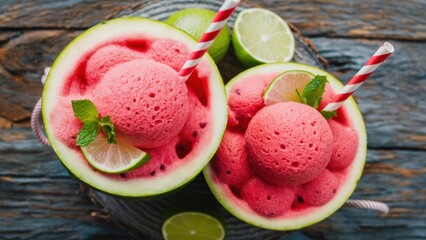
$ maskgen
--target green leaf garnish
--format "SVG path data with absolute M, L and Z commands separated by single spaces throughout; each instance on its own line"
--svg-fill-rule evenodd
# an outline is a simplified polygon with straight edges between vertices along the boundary
M 323 76 L 317 75 L 306 85 L 304 89 L 302 94 L 301 94 L 296 90 L 296 91 L 302 102 L 303 103 L 308 105 L 314 108 L 318 108 L 318 106 L 322 98 L 322 96 L 325 91 L 325 84 L 327 83 L 327 79 L 326 76 Z
M 102 130 L 105 134 L 107 138 L 108 143 L 112 144 L 110 143 L 116 144 L 117 142 L 115 134 L 114 127 L 113 123 L 110 121 L 110 117 L 108 116 L 104 116 L 99 122 L 100 127 L 101 125 Z
M 117 142 L 113 123 L 111 121 L 109 116 L 104 117 L 100 120 L 98 116 L 99 114 L 94 104 L 90 100 L 84 99 L 86 100 L 72 100 L 72 105 L 75 116 L 84 124 L 77 137 L 76 144 L 77 146 L 84 147 L 90 144 L 100 132 L 100 128 L 104 132 L 107 137 L 108 143 L 112 144 L 116 144 Z
M 98 117 L 98 112 L 94 104 L 89 100 L 72 100 L 72 106 L 74 113 L 75 116 L 84 123 L 88 122 L 97 121 Z
M 321 113 L 324 118 L 328 120 L 329 119 L 333 117 L 337 116 L 337 111 L 323 111 L 325 110 L 321 111 Z
M 76 143 L 77 146 L 84 147 L 88 145 L 92 142 L 93 142 L 95 138 L 99 133 L 100 129 L 99 125 L 97 121 L 94 121 L 90 122 L 85 122 L 82 128 L 78 134 L 77 138 Z
M 325 91 L 325 86 L 328 81 L 327 80 L 326 76 L 324 76 L 316 75 L 305 87 L 302 94 L 296 89 L 296 92 L 300 99 L 302 103 L 306 104 L 312 107 L 317 109 L 320 102 Z M 333 117 L 337 116 L 337 112 L 335 111 L 321 111 L 322 116 L 327 120 Z

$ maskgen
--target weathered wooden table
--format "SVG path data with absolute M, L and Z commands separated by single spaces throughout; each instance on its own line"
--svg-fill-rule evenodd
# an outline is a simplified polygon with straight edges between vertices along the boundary
M 382 41 L 389 40 L 397 47 L 394 55 L 355 94 L 367 126 L 368 140 L 368 157 L 364 175 L 353 197 L 387 202 L 391 208 L 390 214 L 384 218 L 377 217 L 374 212 L 342 209 L 323 222 L 299 231 L 298 239 L 412 239 L 426 239 L 426 136 L 426 17 L 426 0 L 399 1 L 323 0 L 308 0 L 268 1 L 252 0 L 257 4 L 274 11 L 301 30 L 302 34 L 310 39 L 319 52 L 329 63 L 329 71 L 345 83 L 357 71 Z M 44 67 L 50 65 L 63 47 L 82 31 L 99 22 L 133 10 L 149 2 L 124 0 L 119 1 L 45 0 L 30 1 L 22 0 L 0 0 L 0 239 L 129 239 L 129 234 L 106 220 L 99 210 L 81 190 L 79 183 L 68 175 L 51 149 L 44 147 L 34 138 L 29 125 L 30 113 L 42 90 L 40 79 Z

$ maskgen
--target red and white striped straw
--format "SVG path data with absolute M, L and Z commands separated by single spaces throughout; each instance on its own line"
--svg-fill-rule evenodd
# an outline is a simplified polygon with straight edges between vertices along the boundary
M 351 96 L 353 92 L 359 88 L 363 83 L 394 51 L 394 48 L 392 44 L 388 42 L 384 42 L 376 52 L 364 65 L 358 72 L 344 87 L 340 93 L 336 95 L 332 101 L 322 110 L 325 111 L 332 111 L 336 110 L 343 104 L 345 100 Z
M 225 1 L 217 13 L 206 31 L 197 44 L 195 48 L 191 54 L 188 59 L 180 70 L 178 74 L 184 82 L 187 80 L 195 69 L 201 60 L 205 53 L 212 44 L 216 38 L 219 33 L 225 25 L 227 21 L 232 14 L 236 8 L 240 1 L 238 0 L 225 0 Z

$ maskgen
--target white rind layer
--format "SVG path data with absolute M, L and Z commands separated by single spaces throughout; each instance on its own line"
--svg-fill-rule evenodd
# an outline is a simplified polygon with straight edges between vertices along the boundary
M 286 217 L 267 218 L 259 215 L 249 208 L 246 202 L 235 197 L 229 188 L 215 177 L 212 167 L 208 165 L 203 172 L 207 182 L 212 192 L 225 209 L 238 218 L 248 223 L 262 228 L 274 230 L 291 230 L 298 229 L 309 226 L 321 221 L 329 216 L 339 209 L 353 193 L 362 174 L 366 158 L 367 147 L 365 126 L 362 116 L 354 100 L 351 96 L 344 104 L 350 119 L 358 135 L 358 149 L 354 161 L 348 168 L 350 170 L 347 176 L 347 180 L 340 186 L 334 198 L 323 206 L 313 208 L 309 213 Z M 245 71 L 235 77 L 226 85 L 226 89 L 228 96 L 232 86 L 240 80 L 249 76 L 255 75 L 275 73 L 280 73 L 291 70 L 299 70 L 308 71 L 315 75 L 326 75 L 330 85 L 335 92 L 340 92 L 343 87 L 342 83 L 334 77 L 326 72 L 317 68 L 303 64 L 293 63 L 276 63 L 274 64 L 266 64 L 255 67 Z M 234 196 L 230 199 L 225 196 Z
M 193 179 L 203 168 L 213 156 L 219 145 L 226 127 L 227 119 L 227 105 L 225 92 L 221 76 L 214 62 L 207 53 L 203 58 L 202 63 L 208 64 L 211 68 L 211 74 L 209 80 L 210 99 L 208 100 L 212 118 L 211 123 L 212 134 L 211 138 L 203 148 L 192 156 L 191 160 L 187 161 L 172 171 L 160 177 L 133 179 L 124 181 L 112 178 L 93 170 L 76 152 L 65 145 L 53 134 L 53 129 L 50 123 L 49 117 L 58 101 L 58 97 L 65 80 L 69 75 L 83 55 L 103 43 L 119 37 L 143 35 L 147 37 L 169 39 L 181 42 L 190 49 L 194 49 L 197 43 L 191 36 L 180 30 L 161 22 L 138 17 L 126 17 L 112 20 L 96 25 L 83 33 L 71 42 L 61 53 L 53 64 L 45 84 L 42 97 L 42 111 L 46 132 L 52 147 L 70 173 L 83 182 L 98 190 L 114 195 L 135 198 L 147 197 L 166 193 L 184 185 Z

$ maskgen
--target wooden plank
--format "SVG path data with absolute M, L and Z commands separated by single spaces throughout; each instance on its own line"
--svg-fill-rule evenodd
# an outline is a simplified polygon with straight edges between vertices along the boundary
M 420 51 L 425 43 L 413 43 L 393 41 L 396 49 L 394 54 L 372 75 L 354 95 L 356 98 L 364 117 L 367 129 L 369 147 L 378 148 L 417 148 L 426 149 L 426 77 L 423 64 L 426 60 L 425 54 Z M 319 53 L 329 61 L 330 66 L 329 71 L 345 83 L 357 72 L 380 45 L 383 41 L 378 41 L 342 39 L 312 38 L 313 43 L 318 49 Z
M 109 0 L 103 1 L 84 1 L 80 0 L 48 1 L 31 1 L 21 0 L 3 1 L 0 5 L 0 28 L 13 29 L 25 29 L 42 28 L 40 29 L 63 28 L 67 29 L 74 28 L 80 29 L 90 27 L 102 21 L 110 19 L 124 9 L 130 9 L 139 5 L 141 1 L 124 0 L 120 1 Z
M 0 239 L 6 238 L 7 239 L 129 239 L 130 236 L 123 230 L 104 220 L 100 220 L 103 216 L 99 211 L 100 209 L 92 203 L 85 193 L 78 193 L 80 187 L 78 183 L 68 177 L 60 178 L 39 178 L 16 177 L 0 176 Z M 32 164 L 22 164 L 30 166 Z
M 303 230 L 303 233 L 315 239 L 426 239 L 426 191 L 423 187 L 426 183 L 426 178 L 423 177 L 426 171 L 426 163 L 422 160 L 424 152 L 420 151 L 374 150 L 369 150 L 368 155 L 368 161 L 362 178 L 356 190 L 351 199 L 365 199 L 382 201 L 387 203 L 390 207 L 390 212 L 388 216 L 384 217 L 380 217 L 373 212 L 365 210 L 349 209 L 341 209 L 326 220 L 307 229 Z
M 279 1 L 270 1 L 254 0 L 251 1 L 276 12 L 289 22 L 293 24 L 301 30 L 304 36 L 311 37 L 317 36 L 330 37 L 362 38 L 379 39 L 420 40 L 426 40 L 426 20 L 423 14 L 426 8 L 426 2 L 419 0 L 412 0 L 404 1 L 402 8 L 401 1 L 395 0 L 388 0 L 384 2 L 380 0 L 367 1 L 355 0 L 289 0 L 282 3 Z
M 8 130 L 0 129 L 0 239 L 7 236 L 8 239 L 129 239 L 129 235 L 125 231 L 118 228 L 111 223 L 99 219 L 103 217 L 99 208 L 94 205 L 85 193 L 79 191 L 80 185 L 76 180 L 71 178 L 50 147 L 45 147 L 34 138 L 28 127 L 15 127 Z
M 426 149 L 426 105 L 421 103 L 426 103 L 426 76 L 423 71 L 422 63 L 426 62 L 426 55 L 417 50 L 423 47 L 422 43 L 395 41 L 396 53 L 355 93 L 365 118 L 369 142 L 369 146 L 375 148 L 383 147 L 388 148 L 411 148 Z M 0 48 L 0 117 L 16 123 L 28 120 L 32 109 L 37 99 L 41 96 L 42 86 L 39 79 L 45 66 L 51 65 L 55 58 L 64 46 L 70 42 L 81 31 L 47 30 L 39 31 L 24 31 L 13 33 L 8 33 L 8 40 Z M 379 45 L 381 41 L 352 40 L 346 39 L 311 38 L 318 50 L 330 63 L 329 71 L 346 83 L 364 63 Z M 219 66 L 225 79 L 229 80 L 238 73 L 242 71 L 241 65 L 233 64 L 236 60 L 231 53 Z M 5 127 L 9 126 L 11 122 L 6 122 Z
M 401 8 L 401 1 L 395 0 L 388 0 L 385 5 L 383 1 L 377 0 L 367 2 L 358 0 L 289 0 L 284 3 L 277 1 L 271 1 L 253 0 L 252 2 L 276 12 L 289 22 L 300 28 L 304 36 L 322 36 L 333 37 L 397 39 L 402 40 L 426 40 L 426 19 L 423 14 L 426 7 L 426 2 L 419 0 L 406 0 Z M 97 23 L 114 17 L 118 15 L 136 10 L 144 6 L 149 1 L 134 1 L 126 0 L 117 2 L 112 0 L 98 2 L 94 1 L 71 0 L 61 1 L 30 1 L 21 0 L 17 1 L 7 1 L 0 4 L 0 28 L 6 29 L 39 28 L 64 28 L 68 29 L 73 28 L 81 29 L 90 27 Z M 195 0 L 194 3 L 200 2 Z
M 41 96 L 42 88 L 40 78 L 45 67 L 51 65 L 58 54 L 68 43 L 80 33 L 81 31 L 45 30 L 39 31 L 8 31 L 0 33 L 0 40 L 4 40 L 0 47 L 0 117 L 8 119 L 12 121 L 17 122 L 29 119 L 31 111 L 38 98 Z
M 0 129 L 0 160 L 1 164 L 0 171 L 0 176 L 19 177 L 48 177 L 55 178 L 68 177 L 69 175 L 59 162 L 53 150 L 49 147 L 44 146 L 36 140 L 28 127 L 14 127 L 9 130 Z
M 35 147 L 28 152 L 16 151 L 15 155 L 0 159 L 0 226 L 0 236 L 8 236 L 8 238 L 35 239 L 81 238 L 100 239 L 124 239 L 128 237 L 123 231 L 94 216 L 103 217 L 100 209 L 92 204 L 86 195 L 82 193 L 78 194 L 79 185 L 75 179 L 69 178 L 57 159 L 38 157 L 39 161 L 34 163 L 34 150 L 50 153 L 49 149 Z M 344 209 L 340 210 L 325 221 L 303 230 L 303 234 L 316 239 L 361 239 L 375 237 L 382 239 L 421 239 L 426 237 L 426 190 L 422 189 L 426 182 L 426 163 L 423 158 L 424 151 L 378 150 L 368 150 L 368 161 L 364 174 L 352 199 L 364 199 L 384 201 L 391 206 L 390 215 L 384 218 L 379 217 L 373 212 L 362 210 Z M 20 159 L 22 165 L 17 169 L 6 162 L 10 162 L 17 166 L 15 159 Z M 0 157 L 8 151 L 4 149 L 0 149 Z

